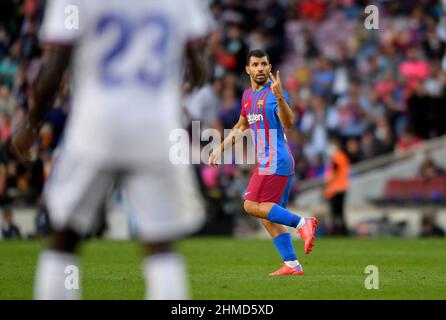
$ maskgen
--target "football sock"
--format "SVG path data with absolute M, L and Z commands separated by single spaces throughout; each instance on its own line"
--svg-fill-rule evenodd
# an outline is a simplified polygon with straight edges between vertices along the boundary
M 305 219 L 303 218 L 301 218 L 299 223 L 298 224 L 296 228 L 297 230 L 301 228 L 301 227 L 305 225 Z
M 294 266 L 298 265 L 297 259 L 292 241 L 292 239 L 290 233 L 283 233 L 273 239 L 273 242 L 283 261 L 289 266 L 287 262 L 294 262 L 290 264 L 292 264 L 296 263 Z
M 300 222 L 300 221 L 305 220 L 300 217 L 294 214 L 282 207 L 278 205 L 274 204 L 269 213 L 266 220 L 276 223 L 284 225 L 291 227 L 296 228 Z
M 289 267 L 292 268 L 294 268 L 300 265 L 300 264 L 298 260 L 293 260 L 295 261 L 287 261 L 283 262 Z
M 143 261 L 143 271 L 145 276 L 146 286 L 146 294 L 145 298 L 148 300 L 182 300 L 189 299 L 189 290 L 185 263 L 183 258 L 181 255 L 174 253 L 161 253 L 146 257 Z
M 36 279 L 34 291 L 34 299 L 39 300 L 75 300 L 80 298 L 80 291 L 79 286 L 80 284 L 79 273 L 75 268 L 78 270 L 78 265 L 77 256 L 74 254 L 51 250 L 46 250 L 40 254 L 36 275 Z

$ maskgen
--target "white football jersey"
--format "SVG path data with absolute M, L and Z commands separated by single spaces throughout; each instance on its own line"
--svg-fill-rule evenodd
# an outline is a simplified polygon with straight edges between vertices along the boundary
M 40 38 L 43 43 L 73 45 L 73 58 L 70 71 L 73 88 L 71 93 L 73 102 L 68 124 L 64 136 L 63 148 L 70 152 L 90 158 L 94 161 L 118 163 L 126 162 L 166 161 L 170 149 L 169 135 L 172 129 L 180 128 L 181 72 L 186 42 L 209 34 L 210 15 L 206 6 L 207 2 L 198 0 L 49 0 L 40 34 Z

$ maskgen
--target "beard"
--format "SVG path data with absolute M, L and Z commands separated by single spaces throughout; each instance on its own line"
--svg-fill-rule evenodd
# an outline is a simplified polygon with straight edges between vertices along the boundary
M 256 75 L 253 79 L 254 82 L 258 85 L 264 85 L 268 82 L 268 78 L 265 74 L 263 78 L 259 79 L 258 80 L 258 75 Z

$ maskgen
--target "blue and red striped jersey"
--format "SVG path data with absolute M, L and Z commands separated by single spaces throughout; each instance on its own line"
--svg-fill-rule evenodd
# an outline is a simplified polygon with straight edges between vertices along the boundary
M 271 81 L 266 86 L 256 92 L 251 88 L 245 90 L 242 97 L 241 116 L 246 117 L 249 123 L 255 145 L 256 154 L 258 163 L 259 174 L 273 174 L 285 176 L 289 176 L 294 174 L 294 160 L 287 142 L 284 129 L 278 115 L 278 106 L 277 101 L 270 87 Z M 283 90 L 284 96 L 289 106 L 290 102 L 288 94 Z

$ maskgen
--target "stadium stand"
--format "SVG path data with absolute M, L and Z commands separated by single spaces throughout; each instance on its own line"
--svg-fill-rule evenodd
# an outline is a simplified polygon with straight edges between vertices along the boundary
M 353 163 L 361 163 L 384 154 L 409 150 L 418 144 L 446 133 L 446 128 L 442 119 L 446 119 L 446 60 L 444 54 L 446 39 L 446 11 L 439 1 L 398 0 L 377 2 L 365 0 L 266 0 L 262 1 L 218 0 L 209 2 L 216 22 L 216 30 L 207 41 L 206 55 L 212 68 L 212 90 L 207 87 L 206 98 L 211 102 L 203 112 L 191 105 L 195 92 L 185 102 L 186 109 L 199 111 L 191 114 L 189 120 L 202 120 L 206 127 L 229 128 L 235 123 L 239 115 L 241 94 L 248 80 L 244 72 L 245 56 L 250 49 L 263 48 L 269 53 L 274 67 L 281 69 L 284 84 L 292 99 L 292 105 L 299 118 L 287 135 L 296 163 L 296 181 L 318 178 L 324 176 L 328 139 L 331 134 L 339 134 Z M 29 105 L 29 87 L 36 77 L 41 61 L 41 51 L 38 44 L 38 30 L 42 19 L 44 0 L 2 0 L 0 7 L 0 143 L 5 144 L 11 136 L 12 129 L 23 117 Z M 7 157 L 2 157 L 0 168 L 0 205 L 42 206 L 40 195 L 51 168 L 51 163 L 70 108 L 69 83 L 64 79 L 53 109 L 47 119 L 34 150 L 34 160 L 28 170 Z M 238 204 L 244 191 L 235 180 L 249 175 L 249 170 L 239 167 L 210 169 L 201 164 L 197 169 L 205 195 L 211 200 L 216 216 L 229 216 L 237 214 Z M 439 197 L 445 193 L 435 193 L 441 183 L 434 179 L 422 193 L 414 191 L 420 186 L 419 182 L 406 182 L 396 187 L 396 182 L 389 182 L 387 195 L 398 196 L 396 188 L 403 187 L 417 197 L 431 190 L 431 196 Z M 363 8 L 372 3 L 378 6 L 380 13 L 380 30 L 368 30 L 362 26 L 365 16 Z M 296 182 L 292 196 L 296 195 L 301 185 Z

